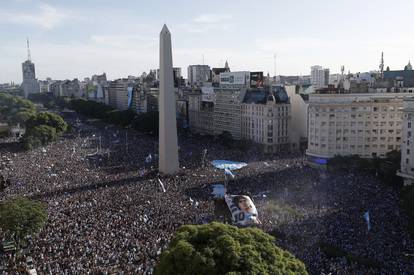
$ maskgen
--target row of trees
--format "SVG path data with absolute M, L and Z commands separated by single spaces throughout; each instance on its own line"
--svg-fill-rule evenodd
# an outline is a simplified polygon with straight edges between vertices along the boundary
M 4 93 L 0 93 L 0 120 L 6 121 L 10 124 L 14 125 L 18 123 L 23 124 L 32 116 L 36 113 L 36 106 L 29 100 L 24 99 L 20 97 Z
M 29 95 L 29 99 L 34 102 L 37 103 L 43 104 L 44 107 L 49 109 L 60 108 L 62 109 L 66 107 L 69 103 L 71 99 L 68 97 L 54 97 L 52 93 L 40 93 L 38 94 L 31 94 Z
M 31 149 L 48 143 L 57 139 L 59 135 L 60 135 L 66 131 L 68 126 L 61 116 L 53 113 L 45 112 L 38 113 L 36 107 L 32 101 L 21 98 L 21 97 L 8 94 L 0 93 L 0 120 L 6 121 L 12 125 L 19 123 L 27 129 L 21 141 L 25 149 Z M 46 100 L 47 95 L 38 95 L 37 101 Z
M 81 99 L 72 99 L 68 105 L 68 107 L 83 115 L 94 118 L 101 119 L 109 123 L 125 127 L 130 126 L 135 129 L 144 132 L 156 134 L 158 133 L 158 112 L 150 112 L 141 114 L 137 114 L 131 110 L 127 110 L 121 111 L 115 109 L 107 105 L 93 101 Z

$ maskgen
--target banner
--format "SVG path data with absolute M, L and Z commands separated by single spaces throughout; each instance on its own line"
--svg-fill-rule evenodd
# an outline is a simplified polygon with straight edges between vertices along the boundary
M 247 166 L 247 164 L 243 162 L 239 162 L 226 160 L 214 160 L 210 162 L 213 166 L 219 169 L 237 170 Z
M 242 226 L 247 226 L 257 224 L 259 224 L 257 209 L 256 208 L 249 196 L 241 195 L 227 195 L 227 193 L 224 197 L 230 211 L 232 215 L 232 219 L 234 224 Z
M 127 88 L 128 94 L 128 108 L 131 108 L 133 97 L 133 87 L 129 87 Z

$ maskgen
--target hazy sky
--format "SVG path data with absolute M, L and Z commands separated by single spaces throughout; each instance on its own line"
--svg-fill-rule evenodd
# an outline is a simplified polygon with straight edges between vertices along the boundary
M 149 1 L 79 0 L 66 1 L 0 0 L 0 82 L 22 82 L 21 64 L 26 58 L 26 37 L 30 38 L 32 59 L 36 66 L 37 78 L 67 79 L 88 77 L 93 74 L 106 72 L 109 80 L 130 75 L 139 75 L 144 71 L 158 67 L 159 33 L 165 22 L 172 33 L 174 66 L 182 67 L 185 77 L 188 64 L 202 64 L 204 55 L 204 63 L 213 67 L 222 66 L 227 59 L 232 70 L 260 70 L 274 75 L 273 54 L 277 54 L 277 74 L 290 75 L 300 75 L 309 74 L 310 66 L 317 64 L 330 68 L 332 73 L 339 72 L 341 64 L 353 72 L 374 70 L 378 68 L 381 50 L 385 52 L 385 65 L 393 69 L 403 68 L 410 58 L 414 62 L 413 0 L 364 0 L 333 1 L 329 0 L 300 0 L 246 1 L 242 0 L 172 1 L 153 0 Z

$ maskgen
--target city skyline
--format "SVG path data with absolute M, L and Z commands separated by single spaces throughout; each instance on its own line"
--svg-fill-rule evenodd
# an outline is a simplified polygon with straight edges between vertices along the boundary
M 338 73 L 342 64 L 347 71 L 360 72 L 378 69 L 381 52 L 385 53 L 385 65 L 392 69 L 403 69 L 410 59 L 414 60 L 414 39 L 410 37 L 409 23 L 410 13 L 414 6 L 410 1 L 397 1 L 396 6 L 402 7 L 397 15 L 389 14 L 389 7 L 385 1 L 333 3 L 326 1 L 295 1 L 288 3 L 277 1 L 263 1 L 256 7 L 245 1 L 224 3 L 213 1 L 208 6 L 200 8 L 198 4 L 184 1 L 177 1 L 167 10 L 160 10 L 165 0 L 139 4 L 126 0 L 122 5 L 108 1 L 86 1 L 68 4 L 53 1 L 15 0 L 4 4 L 0 14 L 0 34 L 3 38 L 0 47 L 0 82 L 22 82 L 21 65 L 27 57 L 25 40 L 28 36 L 31 42 L 32 60 L 36 65 L 37 78 L 69 79 L 89 77 L 94 74 L 107 73 L 109 80 L 132 75 L 139 75 L 143 72 L 158 68 L 157 41 L 158 30 L 166 22 L 173 33 L 173 65 L 186 71 L 187 65 L 203 63 L 212 67 L 222 67 L 227 59 L 232 71 L 241 70 L 261 71 L 274 75 L 274 54 L 277 54 L 276 75 L 310 75 L 310 66 L 318 64 L 330 69 L 332 73 Z

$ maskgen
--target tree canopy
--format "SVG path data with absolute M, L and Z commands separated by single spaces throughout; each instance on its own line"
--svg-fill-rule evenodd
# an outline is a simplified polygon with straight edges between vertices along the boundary
M 49 126 L 55 129 L 57 134 L 64 133 L 67 129 L 67 124 L 62 117 L 56 114 L 48 112 L 41 112 L 32 117 L 26 121 L 26 128 L 29 130 L 35 127 L 43 125 Z
M 238 228 L 234 226 L 214 222 L 206 225 L 186 225 L 181 227 L 173 237 L 169 247 L 162 254 L 159 262 L 155 269 L 155 274 L 158 275 L 180 274 L 184 275 L 223 274 L 229 275 L 244 274 L 281 274 L 279 275 L 292 274 L 303 275 L 308 274 L 304 264 L 288 252 L 276 246 L 273 237 L 256 228 Z
M 47 213 L 45 205 L 43 203 L 34 201 L 23 197 L 19 197 L 7 200 L 0 203 L 0 227 L 4 234 L 10 238 L 14 238 L 18 242 L 22 240 L 25 236 L 36 233 L 42 228 L 47 219 Z
M 4 93 L 0 93 L 0 120 L 5 120 L 13 124 L 18 123 L 23 123 L 29 118 L 36 113 L 36 108 L 34 104 L 30 101 L 17 96 L 12 95 Z

